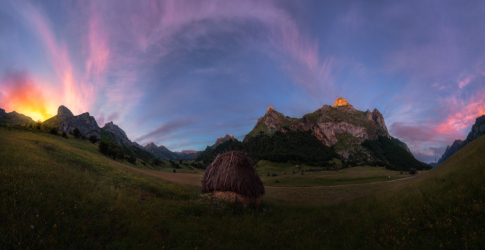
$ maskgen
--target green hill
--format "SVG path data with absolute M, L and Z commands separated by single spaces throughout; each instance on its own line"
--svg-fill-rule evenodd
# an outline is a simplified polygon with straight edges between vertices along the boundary
M 64 138 L 44 133 L 24 131 L 5 126 L 0 128 L 0 249 L 243 249 L 455 249 L 460 248 L 485 249 L 484 215 L 485 207 L 485 136 L 471 142 L 439 166 L 410 178 L 384 184 L 383 189 L 366 196 L 343 203 L 321 206 L 310 205 L 304 202 L 297 205 L 274 204 L 263 200 L 261 207 L 244 209 L 239 206 L 212 202 L 200 196 L 198 187 L 180 186 L 155 177 L 150 170 L 131 167 L 127 162 L 114 161 L 98 152 L 97 147 L 87 141 Z M 321 190 L 334 199 L 344 195 L 329 187 Z M 288 189 L 304 195 L 315 188 Z M 362 184 L 362 188 L 372 188 L 373 184 Z M 157 172 L 175 176 L 180 174 Z M 317 195 L 307 199 L 316 199 Z

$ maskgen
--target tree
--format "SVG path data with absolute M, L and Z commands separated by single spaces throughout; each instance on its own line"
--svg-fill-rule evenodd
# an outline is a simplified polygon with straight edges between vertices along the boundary
M 55 127 L 51 129 L 50 132 L 50 133 L 54 135 L 58 135 L 58 129 Z
M 94 145 L 98 140 L 98 139 L 96 135 L 92 135 L 89 137 L 89 141 L 91 141 Z
M 67 140 L 68 138 L 67 133 L 66 132 L 62 132 L 62 137 L 66 138 Z
M 128 161 L 129 162 L 136 165 L 136 156 L 132 154 L 128 154 L 126 158 Z
M 40 130 L 42 123 L 39 119 L 36 123 L 36 126 L 38 130 Z
M 413 175 L 417 173 L 417 170 L 414 168 L 410 168 L 409 173 Z
M 73 130 L 73 134 L 76 138 L 80 138 L 81 134 L 78 128 L 76 128 Z
M 99 148 L 100 152 L 106 155 L 110 154 L 109 153 L 109 144 L 107 142 L 103 141 L 101 141 L 99 145 Z
M 173 173 L 176 173 L 176 171 L 177 170 L 173 169 Z
M 164 163 L 158 158 L 155 158 L 152 163 L 154 164 L 152 165 L 158 166 Z

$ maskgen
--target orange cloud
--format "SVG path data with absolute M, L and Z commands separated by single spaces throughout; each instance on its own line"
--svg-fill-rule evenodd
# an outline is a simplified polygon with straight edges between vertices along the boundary
M 47 101 L 42 91 L 26 72 L 12 71 L 8 71 L 3 77 L 0 83 L 2 87 L 0 91 L 2 98 L 0 98 L 0 108 L 4 109 L 8 112 L 14 111 L 29 116 L 35 120 L 44 120 L 50 118 L 52 115 L 48 112 L 47 105 Z

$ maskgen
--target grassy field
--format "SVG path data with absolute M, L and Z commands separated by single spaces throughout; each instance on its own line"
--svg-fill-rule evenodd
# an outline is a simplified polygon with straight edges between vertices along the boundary
M 302 184 L 288 180 L 290 166 L 278 169 L 282 175 L 267 177 L 264 173 L 280 173 L 269 163 L 260 165 L 257 169 L 265 183 L 267 192 L 260 207 L 244 209 L 238 204 L 219 203 L 201 195 L 196 184 L 202 174 L 200 170 L 172 174 L 169 168 L 158 170 L 113 160 L 99 153 L 96 147 L 87 141 L 63 138 L 49 134 L 10 130 L 0 128 L 0 249 L 230 249 L 458 249 L 485 249 L 485 223 L 485 136 L 473 141 L 438 167 L 407 179 L 385 182 L 382 178 L 391 175 L 391 180 L 405 175 L 378 168 L 358 167 L 332 172 L 305 172 L 303 176 L 315 174 L 314 178 L 298 180 L 315 187 L 294 187 Z M 370 183 L 372 178 L 380 178 L 378 183 Z M 275 179 L 279 177 L 281 186 L 276 186 Z M 320 178 L 321 183 L 307 183 Z

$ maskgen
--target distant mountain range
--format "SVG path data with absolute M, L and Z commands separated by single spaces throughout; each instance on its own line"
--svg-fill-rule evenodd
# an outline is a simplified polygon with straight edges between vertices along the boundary
M 0 110 L 0 124 L 23 124 L 34 123 L 34 120 L 30 117 L 18 113 L 14 111 L 10 112 L 11 113 L 6 113 L 5 110 L 1 109 Z
M 185 150 L 181 152 L 173 152 L 161 145 L 159 146 L 152 142 L 150 142 L 143 148 L 146 150 L 151 153 L 155 156 L 162 159 L 169 160 L 192 160 L 196 158 L 199 152 L 200 151 L 190 150 Z
M 45 125 L 58 128 L 59 132 L 64 132 L 71 134 L 76 127 L 86 139 L 87 138 L 94 135 L 98 138 L 118 145 L 124 149 L 127 153 L 136 155 L 139 159 L 149 160 L 156 157 L 167 160 L 181 159 L 183 160 L 194 159 L 199 152 L 194 150 L 184 150 L 181 152 L 173 152 L 162 146 L 155 151 L 148 145 L 144 147 L 135 142 L 132 142 L 121 128 L 112 122 L 106 123 L 103 129 L 99 127 L 94 117 L 87 112 L 76 116 L 66 107 L 62 105 L 58 108 L 57 114 L 42 123 Z M 14 112 L 6 113 L 4 109 L 0 109 L 0 123 L 15 124 L 23 124 L 34 123 L 33 119 L 27 116 Z M 152 153 L 156 151 L 156 155 Z
M 470 142 L 474 140 L 480 136 L 485 134 L 485 115 L 482 115 L 476 119 L 476 121 L 468 135 L 466 139 L 464 140 L 455 140 L 451 146 L 447 146 L 447 147 L 444 153 L 440 159 L 439 158 L 438 164 L 440 164 L 450 157 Z

